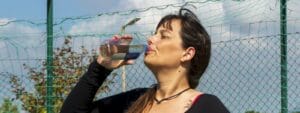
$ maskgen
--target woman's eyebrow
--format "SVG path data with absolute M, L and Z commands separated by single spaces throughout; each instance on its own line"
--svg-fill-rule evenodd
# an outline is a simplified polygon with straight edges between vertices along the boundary
M 161 34 L 168 33 L 169 35 L 170 31 L 168 30 L 164 29 L 159 31 Z
M 153 33 L 156 34 L 159 32 L 161 34 L 166 33 L 170 33 L 170 31 L 166 29 L 161 29 L 163 30 L 157 30 Z

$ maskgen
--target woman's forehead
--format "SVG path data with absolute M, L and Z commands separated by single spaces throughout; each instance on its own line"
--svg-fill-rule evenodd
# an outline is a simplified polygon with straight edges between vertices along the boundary
M 156 31 L 157 33 L 159 29 L 161 32 L 161 30 L 165 32 L 169 32 L 173 31 L 174 28 L 172 28 L 177 26 L 179 27 L 181 26 L 175 25 L 180 23 L 180 20 L 178 19 L 172 19 L 167 21 L 166 21 L 157 27 Z

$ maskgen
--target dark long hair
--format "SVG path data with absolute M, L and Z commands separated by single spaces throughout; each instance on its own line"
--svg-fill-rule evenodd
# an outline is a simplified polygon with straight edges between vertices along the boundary
M 176 20 L 177 19 L 181 21 L 181 28 L 180 33 L 183 43 L 183 48 L 194 47 L 196 51 L 194 56 L 191 60 L 190 69 L 189 67 L 188 74 L 188 78 L 189 86 L 194 89 L 199 84 L 199 80 L 205 71 L 209 63 L 210 58 L 211 54 L 211 42 L 210 37 L 205 29 L 201 24 L 200 21 L 195 14 L 191 11 L 187 9 L 183 8 L 181 8 L 178 14 L 170 14 L 163 17 L 158 24 L 156 28 L 156 30 L 161 26 L 162 26 L 168 29 L 172 30 L 171 24 L 172 20 Z M 127 113 L 141 113 L 149 110 L 152 106 L 156 90 L 154 89 L 156 88 L 149 88 L 143 95 L 139 97 L 137 101 L 134 102 L 128 110 Z

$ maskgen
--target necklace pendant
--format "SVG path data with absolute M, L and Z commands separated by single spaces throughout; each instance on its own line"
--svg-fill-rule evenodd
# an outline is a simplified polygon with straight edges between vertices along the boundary
M 163 101 L 161 100 L 159 101 L 158 99 L 154 98 L 154 99 L 156 103 L 157 104 L 159 104 Z
M 162 102 L 160 101 L 156 101 L 157 104 L 160 104 Z
M 162 103 L 160 102 L 171 100 L 178 97 L 180 95 L 190 89 L 192 88 L 188 88 L 172 96 L 165 98 L 164 98 L 160 100 L 158 100 L 154 95 L 154 101 L 158 104 Z

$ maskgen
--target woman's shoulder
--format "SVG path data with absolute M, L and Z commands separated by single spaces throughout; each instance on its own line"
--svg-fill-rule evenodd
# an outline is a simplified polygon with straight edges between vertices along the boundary
M 131 89 L 131 90 L 124 92 L 120 94 L 115 95 L 121 97 L 119 98 L 124 98 L 129 99 L 125 101 L 135 101 L 136 100 L 147 91 L 148 88 L 134 88 L 136 89 Z
M 111 104 L 122 104 L 119 102 L 124 102 L 124 104 L 126 104 L 136 100 L 138 98 L 139 98 L 140 95 L 144 94 L 147 89 L 148 88 L 137 88 L 124 92 L 117 94 L 111 96 L 105 97 L 97 101 L 98 103 Z
M 146 92 L 147 90 L 148 89 L 150 88 L 135 88 L 135 89 L 130 90 L 124 93 L 131 94 L 142 94 Z
M 197 97 L 188 113 L 195 113 L 190 111 L 201 111 L 201 113 L 229 113 L 229 112 L 225 106 L 220 99 L 216 96 L 212 94 L 203 93 L 201 94 Z
M 122 92 L 118 94 L 116 94 L 110 97 L 113 97 L 111 98 L 118 97 L 122 97 L 120 98 L 125 97 L 138 97 L 143 94 L 145 93 L 148 88 L 134 88 L 136 89 L 127 90 L 129 91 Z
M 212 94 L 203 93 L 201 94 L 196 98 L 198 99 L 194 101 L 194 105 L 198 105 L 196 104 L 200 105 L 204 105 L 208 106 L 209 104 L 209 106 L 223 104 L 220 99 L 216 96 Z
M 198 98 L 199 98 L 198 101 L 198 102 L 205 101 L 217 101 L 220 99 L 218 97 L 212 94 L 203 93 L 201 94 L 200 94 Z M 201 97 L 201 101 L 200 99 Z

